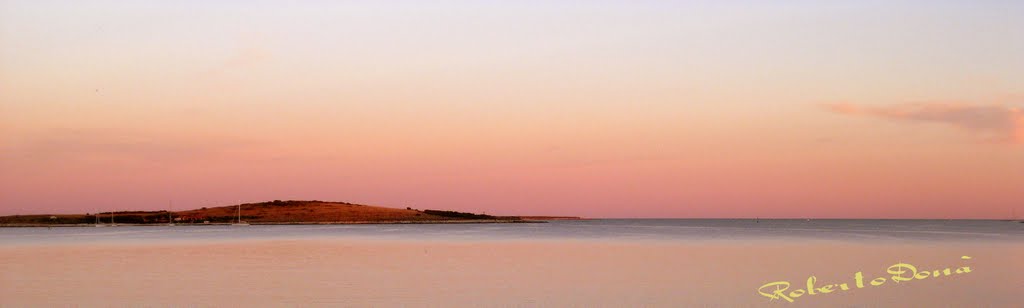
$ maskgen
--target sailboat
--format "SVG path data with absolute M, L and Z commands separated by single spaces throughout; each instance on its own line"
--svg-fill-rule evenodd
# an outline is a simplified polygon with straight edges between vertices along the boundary
M 174 226 L 176 225 L 173 220 L 173 202 L 171 201 L 169 201 L 168 220 L 168 226 Z
M 231 225 L 236 226 L 249 226 L 250 224 L 246 222 L 242 222 L 241 219 L 240 211 L 241 209 L 241 203 L 238 204 L 237 218 L 237 222 Z
M 94 226 L 97 227 L 106 227 L 106 225 L 101 224 L 100 221 L 100 214 L 97 209 L 97 213 L 95 215 L 96 221 Z

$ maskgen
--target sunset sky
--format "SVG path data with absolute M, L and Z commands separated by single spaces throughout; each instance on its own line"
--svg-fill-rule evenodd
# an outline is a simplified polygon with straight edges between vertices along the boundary
M 330 200 L 399 207 L 446 209 L 508 215 L 565 215 L 598 217 L 997 218 L 1024 217 L 1024 1 L 464 1 L 0 1 L 0 214 L 67 213 L 138 209 L 192 208 L 279 199 Z

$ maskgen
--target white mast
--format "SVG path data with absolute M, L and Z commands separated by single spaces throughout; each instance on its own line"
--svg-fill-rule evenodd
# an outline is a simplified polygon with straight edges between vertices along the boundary
M 250 224 L 246 223 L 243 223 L 241 220 L 241 200 L 238 200 L 237 211 L 237 222 L 234 224 L 231 225 L 243 226 L 247 226 Z
M 96 213 L 94 214 L 95 218 L 95 223 L 94 227 L 106 227 L 106 225 L 101 224 L 101 213 L 96 208 Z

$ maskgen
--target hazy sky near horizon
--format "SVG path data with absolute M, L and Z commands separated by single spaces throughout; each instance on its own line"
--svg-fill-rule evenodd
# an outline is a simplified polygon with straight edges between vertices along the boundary
M 404 1 L 0 1 L 0 214 L 165 208 L 172 199 L 177 209 L 278 199 L 313 199 L 505 214 L 570 215 L 593 217 L 757 217 L 1008 218 L 1013 210 L 1024 214 L 1024 1 L 1004 1 Z

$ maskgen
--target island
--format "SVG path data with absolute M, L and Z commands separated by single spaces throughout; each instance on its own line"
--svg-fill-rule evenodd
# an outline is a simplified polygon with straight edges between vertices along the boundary
M 553 220 L 580 219 L 579 217 L 547 216 L 496 216 L 445 210 L 417 209 L 407 207 L 403 209 L 343 202 L 290 200 L 286 201 L 275 200 L 266 202 L 240 204 L 180 211 L 122 211 L 80 214 L 60 214 L 16 215 L 0 217 L 0 227 L 67 226 L 162 225 L 215 225 L 238 224 L 282 225 L 291 224 L 384 224 L 451 223 L 519 223 L 542 222 Z

